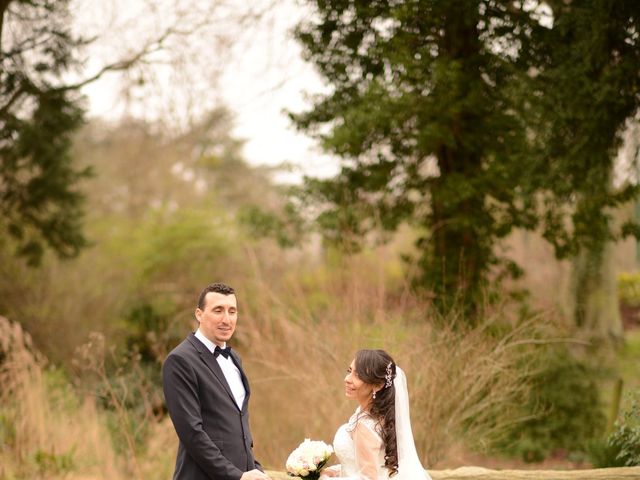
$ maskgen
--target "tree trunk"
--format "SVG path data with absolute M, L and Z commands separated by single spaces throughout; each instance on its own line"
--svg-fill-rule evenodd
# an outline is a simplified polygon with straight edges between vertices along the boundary
M 622 322 L 618 306 L 615 273 L 612 262 L 611 245 L 606 245 L 601 253 L 584 251 L 579 253 L 573 260 L 572 265 L 574 308 L 574 317 L 576 325 L 582 330 L 590 332 L 598 338 L 616 341 L 623 337 Z
M 617 283 L 612 255 L 612 243 L 605 234 L 612 228 L 610 224 L 617 222 L 603 215 L 590 215 L 591 220 L 589 226 L 596 234 L 595 241 L 583 247 L 572 260 L 572 284 L 574 301 L 573 314 L 576 326 L 590 336 L 607 341 L 620 341 L 623 336 L 622 322 L 617 301 Z M 577 213 L 584 215 L 581 211 L 590 211 L 586 195 L 577 202 Z
M 12 0 L 0 0 L 0 56 L 4 53 L 2 49 L 2 43 L 3 45 L 2 38 L 3 34 L 4 16 L 9 4 Z
M 437 305 L 443 310 L 453 307 L 459 308 L 467 315 L 467 319 L 472 322 L 481 300 L 483 280 L 487 272 L 489 256 L 491 252 L 484 248 L 481 237 L 475 233 L 476 222 L 485 216 L 482 197 L 457 201 L 451 198 L 451 192 L 441 191 L 436 187 L 431 190 L 432 200 L 432 249 L 430 261 L 425 270 L 430 273 L 430 277 L 426 283 L 435 291 Z M 462 163 L 468 160 L 461 155 L 457 155 L 457 161 Z
M 486 210 L 484 195 L 475 188 L 474 183 L 482 173 L 482 142 L 471 141 L 483 128 L 484 116 L 489 110 L 480 99 L 487 97 L 481 94 L 485 86 L 481 77 L 480 60 L 481 44 L 477 27 L 479 19 L 477 10 L 469 8 L 468 2 L 458 2 L 450 8 L 440 43 L 440 55 L 451 65 L 445 81 L 441 81 L 435 88 L 443 91 L 442 96 L 462 107 L 448 120 L 441 144 L 436 150 L 440 176 L 431 183 L 431 216 L 429 223 L 432 237 L 431 248 L 424 265 L 427 275 L 424 283 L 436 293 L 436 303 L 443 311 L 452 307 L 461 308 L 468 320 L 473 322 L 481 299 L 482 283 L 487 273 L 492 249 L 486 245 L 493 242 L 490 225 L 491 219 Z

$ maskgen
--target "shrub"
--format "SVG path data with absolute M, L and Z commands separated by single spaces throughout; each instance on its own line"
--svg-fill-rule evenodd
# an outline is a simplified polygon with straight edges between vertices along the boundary
M 73 451 L 60 454 L 58 454 L 42 450 L 37 450 L 34 455 L 33 459 L 37 467 L 39 473 L 43 475 L 48 474 L 58 475 L 70 472 L 74 469 L 75 465 L 74 464 Z
M 587 446 L 587 456 L 594 468 L 603 468 L 624 467 L 625 463 L 620 459 L 618 458 L 620 451 L 618 445 L 613 444 L 606 438 L 592 440 Z
M 505 453 L 519 456 L 527 462 L 536 462 L 544 460 L 550 453 L 561 450 L 569 452 L 584 452 L 588 450 L 591 441 L 602 434 L 605 424 L 605 418 L 603 413 L 596 383 L 597 372 L 584 362 L 577 360 L 564 345 L 545 352 L 539 359 L 540 364 L 537 372 L 532 378 L 532 387 L 530 395 L 523 403 L 522 418 L 526 419 L 514 425 L 506 441 L 497 446 Z
M 159 363 L 163 361 L 173 346 L 178 344 L 184 337 L 184 326 L 173 321 L 174 318 L 179 317 L 182 313 L 176 303 L 166 298 L 158 298 L 155 302 L 143 301 L 134 304 L 124 313 L 125 339 L 125 348 L 124 353 L 130 353 L 134 352 L 140 355 L 140 359 L 143 364 L 150 365 L 159 371 Z
M 615 424 L 614 430 L 608 439 L 608 445 L 612 447 L 617 453 L 616 459 L 626 466 L 635 466 L 640 465 L 640 390 L 636 392 L 629 408 L 624 411 L 621 417 Z
M 629 306 L 636 307 L 640 306 L 640 273 L 622 273 L 618 275 L 618 298 L 620 302 Z
M 104 336 L 98 333 L 93 333 L 86 344 L 77 349 L 74 362 L 82 388 L 98 400 L 103 409 L 113 441 L 113 446 L 117 453 L 125 454 L 137 462 L 136 457 L 145 444 L 151 423 L 163 415 L 163 399 L 161 391 L 160 369 L 158 364 L 143 364 L 139 354 L 134 353 L 130 356 L 118 354 L 115 348 L 107 348 Z M 139 465 L 133 466 L 138 471 Z
M 640 465 L 640 390 L 638 390 L 631 400 L 630 406 L 624 410 L 616 422 L 612 433 L 606 438 L 596 440 L 591 443 L 588 450 L 589 458 L 595 468 L 605 468 L 631 466 L 635 466 Z

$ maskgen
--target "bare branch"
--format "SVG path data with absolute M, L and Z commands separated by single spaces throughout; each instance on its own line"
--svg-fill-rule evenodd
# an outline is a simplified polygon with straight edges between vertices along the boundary
M 146 46 L 129 58 L 108 64 L 102 67 L 99 71 L 79 82 L 61 87 L 57 90 L 77 90 L 99 79 L 105 74 L 110 72 L 125 71 L 138 64 L 145 63 L 145 58 L 151 54 L 162 50 L 169 39 L 173 37 L 187 36 L 192 35 L 209 24 L 209 19 L 205 19 L 188 29 L 182 29 L 176 26 L 165 30 L 159 37 L 148 42 Z
M 23 88 L 18 88 L 9 99 L 5 105 L 0 108 L 0 117 L 4 116 L 15 102 L 24 94 L 28 92 Z
M 4 19 L 4 15 L 9 5 L 9 3 L 13 0 L 0 0 L 0 55 L 2 51 L 2 39 L 3 31 Z

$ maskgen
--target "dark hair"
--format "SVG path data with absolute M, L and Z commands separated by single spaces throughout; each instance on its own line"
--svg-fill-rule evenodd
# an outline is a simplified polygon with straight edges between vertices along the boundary
M 204 288 L 199 297 L 197 306 L 201 310 L 205 309 L 205 298 L 208 293 L 212 292 L 219 293 L 224 295 L 228 295 L 235 294 L 235 290 L 231 287 L 225 284 L 221 283 L 213 283 Z
M 355 360 L 355 371 L 360 380 L 371 385 L 383 385 L 372 401 L 369 413 L 377 422 L 377 430 L 382 439 L 385 450 L 385 462 L 384 467 L 388 469 L 391 477 L 398 472 L 398 458 L 395 422 L 395 389 L 392 382 L 396 375 L 396 366 L 391 356 L 383 350 L 361 350 L 356 353 Z

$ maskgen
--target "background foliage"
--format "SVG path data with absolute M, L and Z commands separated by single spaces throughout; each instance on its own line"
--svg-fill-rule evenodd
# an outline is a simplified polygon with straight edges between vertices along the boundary
M 496 245 L 515 229 L 537 230 L 552 244 L 559 259 L 584 253 L 592 264 L 583 282 L 597 274 L 606 241 L 638 233 L 637 223 L 630 221 L 617 230 L 611 223 L 612 211 L 638 194 L 635 183 L 614 188 L 610 181 L 614 157 L 625 123 L 638 111 L 638 11 L 633 1 L 537 2 L 451 1 L 379 2 L 309 1 L 315 14 L 298 26 L 297 34 L 307 60 L 313 63 L 331 88 L 330 93 L 316 97 L 310 110 L 291 116 L 300 128 L 317 136 L 326 150 L 343 158 L 342 170 L 334 179 L 308 179 L 305 198 L 320 207 L 314 215 L 322 232 L 333 241 L 357 244 L 370 229 L 396 230 L 404 221 L 419 227 L 415 262 L 419 265 L 418 284 L 432 292 L 441 309 L 463 304 L 469 321 L 492 282 L 504 275 L 518 276 L 522 270 L 508 257 L 497 254 Z M 585 287 L 577 298 L 576 322 L 585 323 L 585 299 L 596 289 Z
M 285 188 L 271 179 L 276 169 L 250 166 L 242 156 L 242 142 L 232 135 L 233 115 L 222 106 L 201 111 L 178 129 L 167 118 L 153 122 L 131 115 L 112 121 L 83 118 L 82 101 L 66 83 L 82 42 L 71 34 L 66 2 L 0 2 L 1 48 L 0 103 L 0 478 L 168 478 L 173 469 L 176 438 L 161 396 L 158 372 L 165 356 L 194 326 L 194 304 L 202 286 L 217 280 L 237 287 L 241 319 L 233 340 L 252 381 L 252 419 L 257 457 L 268 467 L 280 470 L 288 452 L 306 437 L 330 439 L 354 408 L 342 395 L 342 372 L 358 348 L 386 348 L 408 372 L 416 440 L 426 467 L 437 468 L 470 464 L 519 466 L 528 461 L 563 467 L 637 463 L 637 407 L 629 395 L 617 402 L 613 387 L 620 378 L 627 392 L 640 387 L 636 243 L 622 236 L 634 233 L 636 182 L 631 174 L 614 183 L 615 158 L 625 124 L 637 108 L 638 6 L 621 0 L 602 2 L 320 2 L 297 31 L 306 53 L 332 86 L 308 111 L 293 115 L 299 126 L 317 134 L 326 148 L 345 159 L 336 179 L 308 179 L 304 187 Z M 636 151 L 624 161 L 637 163 L 637 145 L 631 139 L 622 150 Z

